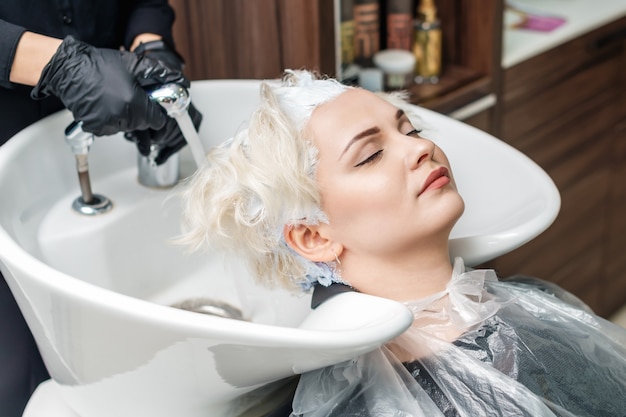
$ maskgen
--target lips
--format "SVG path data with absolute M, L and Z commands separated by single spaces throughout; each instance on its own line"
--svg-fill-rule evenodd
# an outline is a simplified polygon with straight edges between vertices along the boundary
M 424 183 L 421 190 L 418 195 L 418 196 L 429 190 L 432 190 L 440 188 L 450 183 L 449 173 L 447 167 L 441 167 L 432 171 Z

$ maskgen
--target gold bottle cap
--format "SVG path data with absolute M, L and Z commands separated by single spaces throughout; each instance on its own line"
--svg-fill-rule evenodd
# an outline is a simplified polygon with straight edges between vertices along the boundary
M 421 0 L 420 4 L 418 8 L 418 15 L 422 15 L 425 22 L 433 22 L 437 19 L 436 15 L 437 9 L 435 5 L 434 0 Z

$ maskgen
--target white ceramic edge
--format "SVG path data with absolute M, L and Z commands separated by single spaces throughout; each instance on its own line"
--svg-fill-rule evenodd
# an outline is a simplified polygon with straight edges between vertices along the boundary
M 54 285 L 70 296 L 87 300 L 95 305 L 107 306 L 114 305 L 127 316 L 140 318 L 144 321 L 156 323 L 173 323 L 183 329 L 201 333 L 209 329 L 212 335 L 245 342 L 247 337 L 252 342 L 257 343 L 278 327 L 259 323 L 225 319 L 176 309 L 118 293 L 80 280 L 57 270 L 49 266 L 24 250 L 8 233 L 4 228 L 0 226 L 0 263 L 6 267 L 13 276 L 17 276 L 18 265 L 28 265 L 28 272 L 31 278 L 42 282 L 43 286 L 49 286 L 49 281 L 55 281 Z M 308 330 L 280 326 L 280 332 L 276 332 L 274 341 L 291 346 L 304 346 L 334 349 L 340 347 L 356 347 L 373 343 L 377 346 L 382 338 L 380 333 L 372 334 L 371 330 L 365 327 L 335 334 L 332 343 L 320 343 L 320 330 Z M 31 144 L 29 140 L 20 140 L 20 136 L 27 136 L 31 127 L 27 127 L 4 145 L 0 157 L 0 165 L 6 164 Z M 393 338 L 400 327 L 404 329 L 408 326 L 404 312 L 405 307 L 398 303 L 397 321 L 389 323 L 389 338 Z M 224 320 L 230 321 L 227 326 L 223 326 Z M 57 113 L 48 117 L 58 117 Z
M 528 222 L 509 230 L 504 234 L 493 234 L 482 236 L 451 238 L 450 245 L 453 250 L 463 247 L 470 253 L 464 259 L 468 265 L 476 264 L 498 256 L 524 244 L 544 231 L 554 220 L 558 214 L 560 203 L 558 190 L 548 175 L 538 165 L 536 175 L 542 178 L 541 185 L 546 188 L 546 193 L 553 194 L 557 197 L 547 209 L 548 215 L 535 218 Z M 86 295 L 97 304 L 106 304 L 122 297 L 125 298 L 124 308 L 130 314 L 137 314 L 134 306 L 148 307 L 149 315 L 143 317 L 148 319 L 176 314 L 187 314 L 187 312 L 172 312 L 169 307 L 161 306 L 139 299 L 122 295 L 81 281 L 55 270 L 23 250 L 8 234 L 4 229 L 0 227 L 0 250 L 8 261 L 7 267 L 12 268 L 17 264 L 31 265 L 31 272 L 40 276 L 53 276 L 55 280 L 60 280 L 69 293 L 82 297 Z M 30 126 L 15 136 L 16 140 L 9 140 L 3 147 L 0 157 L 0 166 L 9 163 L 13 156 L 18 154 L 29 145 L 28 140 L 19 140 L 19 136 L 27 136 Z M 479 241 L 489 247 L 501 247 L 494 254 L 486 256 L 474 253 L 469 248 L 473 245 L 472 241 Z M 189 328 L 206 326 L 214 318 L 192 314 L 193 318 L 186 318 Z M 528 157 L 498 139 L 493 138 L 494 144 L 507 147 L 514 151 L 511 156 L 529 161 Z M 434 119 L 443 119 L 457 123 L 462 123 L 428 109 L 420 108 L 420 110 Z M 222 83 L 234 85 L 245 83 L 259 84 L 260 80 L 219 80 Z M 294 336 L 302 337 L 300 331 L 295 330 Z M 214 82 L 218 80 L 203 80 L 197 83 Z M 464 128 L 474 128 L 464 124 Z M 237 324 L 245 326 L 246 322 Z

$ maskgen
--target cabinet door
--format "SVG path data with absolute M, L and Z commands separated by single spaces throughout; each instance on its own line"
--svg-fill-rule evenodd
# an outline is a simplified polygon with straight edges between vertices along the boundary
M 279 25 L 276 0 L 231 0 L 227 1 L 209 0 L 169 0 L 176 13 L 174 29 L 175 40 L 186 62 L 186 73 L 191 79 L 238 78 L 273 78 L 281 73 Z
M 261 79 L 279 77 L 285 68 L 305 68 L 317 69 L 328 74 L 334 74 L 335 57 L 333 0 L 169 0 L 176 13 L 174 33 L 177 46 L 186 61 L 186 75 L 192 79 Z
M 626 298 L 626 116 L 614 127 L 614 134 L 615 138 L 611 152 L 613 172 L 611 177 L 609 210 L 607 218 L 607 248 L 606 261 L 604 267 L 604 280 L 602 284 L 601 296 L 602 300 L 601 304 L 603 309 L 608 313 L 612 313 L 623 306 Z M 622 93 L 622 108 L 626 114 L 626 88 Z
M 605 259 L 606 219 L 608 213 L 611 173 L 611 149 L 613 142 L 610 132 L 615 115 L 610 97 L 600 97 L 577 106 L 542 128 L 515 141 L 515 146 L 542 166 L 555 182 L 561 193 L 561 211 L 552 226 L 537 238 L 518 249 L 491 262 L 487 266 L 495 268 L 501 276 L 524 274 L 534 276 L 557 283 L 578 296 L 599 312 L 601 307 L 600 290 Z
M 315 69 L 324 74 L 335 75 L 336 71 L 335 64 L 335 48 L 336 44 L 335 35 L 334 0 L 278 0 L 278 8 L 281 31 L 280 35 L 282 55 L 281 69 L 288 68 L 296 69 L 301 68 Z
M 562 205 L 559 215 L 554 223 L 546 232 L 522 247 L 485 265 L 497 269 L 500 275 L 527 274 L 555 282 L 574 293 L 601 315 L 608 315 L 626 301 L 626 261 L 608 259 L 624 249 L 625 223 L 621 218 L 626 190 L 623 161 L 624 146 L 614 127 L 624 121 L 624 107 L 619 105 L 625 87 L 623 71 L 624 48 L 616 43 L 596 50 L 592 47 L 596 38 L 604 39 L 605 35 L 624 25 L 624 21 L 607 26 L 510 69 L 504 73 L 503 103 L 500 136 L 505 140 L 529 156 L 545 169 L 555 182 L 561 193 Z M 607 281 L 613 281 L 612 290 L 623 292 L 612 295 L 611 306 L 607 302 Z

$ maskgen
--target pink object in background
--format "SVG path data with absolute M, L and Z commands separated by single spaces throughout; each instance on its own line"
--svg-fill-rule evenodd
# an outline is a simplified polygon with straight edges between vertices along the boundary
M 535 9 L 532 10 L 524 6 L 511 2 L 507 2 L 505 13 L 505 23 L 507 27 L 515 29 L 521 29 L 545 32 L 549 32 L 559 27 L 565 23 L 566 19 L 563 17 L 546 13 Z
M 527 18 L 521 28 L 525 29 L 548 32 L 553 30 L 565 23 L 566 21 L 564 18 L 552 16 L 548 16 L 528 15 Z

